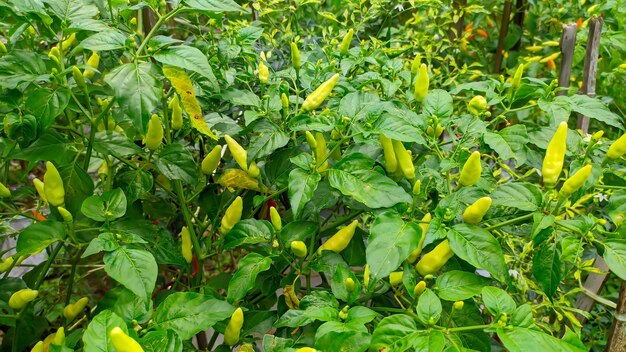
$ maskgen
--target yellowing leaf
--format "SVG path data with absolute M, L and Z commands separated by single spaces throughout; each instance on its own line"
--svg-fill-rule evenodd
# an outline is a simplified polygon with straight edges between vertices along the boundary
M 219 138 L 212 132 L 204 120 L 201 108 L 196 96 L 189 76 L 181 69 L 171 66 L 163 66 L 163 72 L 165 76 L 170 82 L 180 97 L 184 109 L 190 118 L 192 127 L 201 133 L 216 140 Z
M 247 172 L 239 169 L 227 169 L 217 181 L 221 185 L 228 188 L 230 190 L 237 188 L 249 189 L 250 190 L 259 191 L 259 185 L 256 179 L 249 176 Z

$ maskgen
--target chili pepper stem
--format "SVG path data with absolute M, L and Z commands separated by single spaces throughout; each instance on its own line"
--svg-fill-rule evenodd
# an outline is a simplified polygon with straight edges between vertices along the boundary
M 187 207 L 184 193 L 181 180 L 176 180 L 175 183 L 176 192 L 178 195 L 179 200 L 185 221 L 188 228 L 193 245 L 193 249 L 197 259 L 198 263 L 199 271 L 203 266 L 203 258 L 199 242 L 195 232 L 194 225 L 192 221 Z M 199 277 L 203 277 L 202 273 Z M 210 242 L 209 245 L 210 248 Z
M 512 219 L 501 222 L 498 223 L 490 226 L 488 226 L 484 229 L 488 230 L 492 230 L 505 226 L 507 226 L 532 217 L 533 215 L 534 217 L 534 213 L 530 213 Z

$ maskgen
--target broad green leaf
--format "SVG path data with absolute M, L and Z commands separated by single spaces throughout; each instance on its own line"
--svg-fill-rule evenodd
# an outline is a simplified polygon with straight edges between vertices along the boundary
M 264 243 L 270 242 L 272 237 L 273 228 L 270 222 L 263 220 L 249 219 L 245 219 L 240 221 L 228 232 L 224 238 L 224 249 L 229 250 L 245 244 Z
M 130 155 L 135 155 L 140 153 L 141 149 L 126 136 L 115 131 L 103 131 L 101 132 L 97 132 L 93 143 L 94 150 L 103 155 L 111 155 L 124 157 Z
M 111 233 L 101 233 L 99 236 L 91 240 L 89 244 L 81 256 L 81 258 L 85 258 L 94 254 L 99 253 L 103 251 L 107 252 L 116 250 L 120 246 L 116 238 L 115 234 Z
M 18 255 L 33 255 L 40 252 L 50 245 L 65 238 L 65 228 L 63 223 L 50 220 L 33 224 L 21 231 L 17 239 L 16 250 Z
M 447 119 L 452 115 L 453 111 L 453 100 L 450 94 L 444 90 L 438 89 L 433 90 L 429 91 L 422 104 L 423 108 L 423 112 L 425 116 L 430 117 L 434 115 L 441 121 Z
M 569 344 L 564 341 L 551 336 L 540 331 L 517 327 L 511 327 L 513 328 L 502 329 L 498 329 L 497 334 L 508 351 L 513 352 L 527 352 L 530 350 L 552 351 L 567 352 L 586 352 L 586 350 Z
M 605 251 L 604 254 L 604 258 L 610 270 L 619 277 L 623 280 L 626 280 L 626 240 L 620 239 L 614 238 L 616 239 L 608 239 L 603 242 Z
M 185 4 L 190 7 L 197 10 L 208 11 L 217 13 L 226 12 L 239 12 L 245 10 L 233 0 L 184 0 Z
M 290 139 L 288 134 L 280 129 L 277 125 L 267 120 L 260 120 L 249 127 L 254 131 L 254 135 L 251 138 L 250 143 L 247 147 L 249 161 L 265 157 L 272 154 L 274 151 L 287 145 Z
M 82 203 L 81 212 L 86 216 L 96 221 L 110 221 L 124 216 L 126 212 L 127 202 L 124 192 L 120 189 L 113 189 L 115 190 L 108 191 L 99 196 L 95 195 L 88 198 Z
M 152 189 L 154 181 L 152 174 L 140 168 L 122 168 L 115 174 L 114 183 L 114 187 L 118 187 L 123 190 L 127 198 L 128 204 L 132 204 L 138 199 L 142 198 Z
M 495 132 L 487 131 L 483 136 L 484 142 L 489 145 L 490 148 L 497 152 L 500 157 L 505 160 L 514 159 L 519 162 L 524 160 L 520 160 L 520 153 L 518 153 L 528 141 L 528 137 L 525 125 L 517 124 Z
M 563 269 L 562 266 L 560 245 L 545 241 L 540 243 L 538 247 L 535 248 L 532 266 L 532 272 L 540 286 L 549 299 L 553 298 L 561 282 Z
M 410 203 L 412 200 L 409 194 L 402 188 L 391 179 L 377 172 L 370 170 L 358 170 L 351 172 L 335 169 L 329 169 L 328 174 L 329 183 L 332 187 L 340 191 L 344 195 L 349 196 L 371 208 L 384 208 L 391 207 L 399 203 Z
M 497 287 L 489 286 L 484 286 L 481 292 L 484 304 L 487 309 L 496 317 L 502 313 L 506 313 L 509 317 L 515 312 L 516 306 L 515 302 L 511 296 L 505 291 Z
M 154 55 L 154 59 L 165 65 L 175 66 L 184 69 L 195 72 L 207 78 L 212 83 L 216 83 L 216 78 L 206 56 L 197 48 L 185 45 L 180 45 L 176 46 L 172 46 L 166 49 L 160 51 Z
M 162 331 L 151 331 L 146 334 L 140 341 L 142 346 L 146 352 L 183 352 L 183 343 L 178 335 L 174 331 L 170 330 Z
M 350 270 L 344 266 L 338 265 L 333 276 L 331 280 L 331 287 L 333 294 L 336 298 L 349 303 L 350 304 L 354 302 L 359 296 L 361 292 L 361 284 L 354 273 Z M 354 290 L 350 292 L 346 288 L 346 279 L 351 278 L 354 282 Z
M 542 110 L 547 114 L 551 121 L 551 125 L 557 125 L 561 122 L 565 121 L 567 122 L 571 114 L 571 104 L 568 98 L 564 96 L 557 96 L 554 100 L 550 101 L 543 99 L 538 99 L 538 107 Z
M 229 283 L 228 288 L 227 298 L 229 302 L 233 303 L 238 301 L 245 297 L 248 292 L 255 287 L 256 279 L 259 273 L 269 270 L 271 266 L 272 262 L 271 258 L 262 256 L 261 254 L 255 253 L 250 253 L 239 261 L 237 269 Z
M 295 220 L 298 219 L 303 208 L 311 199 L 321 179 L 321 175 L 318 173 L 308 173 L 307 171 L 300 169 L 295 169 L 290 172 L 289 177 L 288 194 Z
M 536 211 L 540 205 L 541 207 L 542 194 L 536 185 L 523 182 L 517 182 L 513 183 L 507 183 L 498 185 L 493 192 L 491 196 L 493 201 L 492 206 L 510 207 L 525 211 Z
M 147 304 L 133 293 L 129 290 L 122 286 L 118 286 L 106 292 L 105 296 L 98 302 L 98 309 L 106 309 L 112 311 L 124 320 L 124 321 L 129 322 L 136 320 L 140 325 L 152 318 L 153 310 L 153 301 L 149 300 Z
M 500 281 L 505 281 L 508 276 L 508 272 L 505 263 L 502 249 L 498 241 L 486 230 L 478 226 L 461 223 L 454 226 L 448 232 L 448 238 L 450 242 L 450 246 L 455 254 L 460 258 L 466 261 L 477 268 L 483 269 L 487 271 Z
M 120 317 L 111 311 L 107 310 L 104 310 L 91 319 L 82 337 L 85 352 L 111 352 L 115 350 L 109 336 L 109 332 L 115 327 L 119 327 L 126 333 L 128 333 L 126 322 Z
M 208 329 L 218 322 L 229 318 L 236 308 L 226 302 L 195 292 L 178 292 L 170 295 L 157 307 L 154 317 L 154 323 L 161 329 L 170 329 L 176 332 L 182 340 L 188 340 L 201 331 Z
M 9 138 L 18 142 L 21 147 L 27 147 L 36 138 L 38 129 L 38 122 L 35 116 L 29 114 L 25 115 L 11 113 L 6 115 L 3 120 L 4 130 L 6 134 Z
M 89 196 L 93 195 L 94 187 L 94 183 L 92 178 L 76 161 L 59 169 L 60 174 L 63 179 L 65 188 L 65 208 L 73 214 L 79 213 L 83 202 Z
M 404 314 L 394 314 L 381 320 L 375 328 L 370 345 L 370 350 L 377 351 L 388 351 L 401 352 L 410 350 L 413 351 L 412 347 L 415 339 L 423 332 L 418 330 L 415 320 L 409 316 Z
M 617 129 L 622 130 L 624 129 L 624 120 L 618 115 L 614 113 L 597 98 L 593 98 L 583 94 L 576 94 L 569 97 L 572 102 L 572 110 L 593 119 L 597 120 Z
M 414 344 L 415 351 L 440 352 L 444 350 L 445 344 L 446 339 L 443 332 L 436 330 L 431 330 L 428 334 L 424 334 L 420 335 L 415 339 Z
M 95 17 L 98 13 L 98 8 L 91 3 L 88 3 L 84 1 L 70 0 L 45 0 L 50 12 L 60 19 L 65 25 L 78 20 L 87 19 Z
M 626 189 L 619 189 L 614 191 L 609 198 L 608 214 L 612 222 L 616 224 L 622 224 L 626 218 Z
M 70 91 L 66 88 L 60 88 L 53 90 L 46 88 L 39 88 L 32 92 L 29 93 L 25 103 L 32 113 L 39 118 L 38 122 L 40 135 L 54 123 L 56 117 L 60 115 L 67 106 L 70 98 Z
M 289 247 L 292 241 L 303 241 L 307 240 L 310 236 L 315 234 L 317 230 L 317 225 L 315 222 L 303 221 L 292 221 L 285 225 L 278 235 L 278 239 L 281 247 Z
M 441 317 L 442 309 L 442 305 L 440 300 L 435 293 L 431 290 L 427 288 L 419 297 L 416 309 L 416 314 L 422 323 L 429 325 L 437 323 Z
M 67 148 L 69 143 L 64 139 L 67 137 L 52 129 L 48 129 L 46 133 L 41 136 L 31 145 L 13 154 L 12 157 L 19 160 L 27 160 L 31 165 L 39 161 L 45 160 L 48 161 L 54 161 L 57 163 L 62 165 L 68 163 L 71 159 L 73 154 Z
M 161 83 L 156 78 L 157 71 L 155 65 L 149 62 L 140 63 L 134 62 L 122 65 L 114 69 L 104 77 L 105 82 L 111 86 L 120 106 L 130 117 L 133 123 L 134 127 L 142 133 L 146 132 L 148 120 L 161 101 L 162 90 Z
M 510 324 L 514 326 L 520 327 L 531 328 L 535 327 L 533 315 L 532 308 L 530 304 L 524 304 L 517 307 L 510 320 Z
M 8 89 L 22 88 L 26 88 L 27 85 L 36 80 L 48 80 L 49 73 L 42 59 L 42 55 L 32 52 L 18 50 L 14 50 L 0 58 L 0 87 Z
M 489 280 L 473 273 L 462 271 L 454 270 L 446 272 L 437 278 L 436 282 L 437 292 L 438 296 L 442 299 L 450 301 L 456 301 L 465 300 L 480 294 L 483 287 L 489 284 Z
M 125 47 L 126 39 L 128 38 L 128 34 L 115 29 L 108 29 L 108 30 L 94 34 L 82 41 L 79 45 L 85 49 L 95 51 L 106 51 L 122 49 Z M 111 84 L 114 88 L 116 87 L 112 84 Z M 125 64 L 128 65 L 134 65 L 132 64 Z
M 366 351 L 369 345 L 371 337 L 366 327 L 362 325 L 331 321 L 323 324 L 316 330 L 315 337 L 315 347 L 320 350 L 337 351 L 346 351 L 362 352 Z
M 148 300 L 155 286 L 158 270 L 156 262 L 153 255 L 145 250 L 122 247 L 121 247 L 104 255 L 105 272 L 112 278 L 127 288 L 145 301 Z
M 404 116 L 398 115 L 394 115 L 387 113 L 383 113 L 373 124 L 372 131 L 383 134 L 389 138 L 406 142 L 415 142 L 421 145 L 427 144 L 423 137 L 423 132 L 411 121 L 407 120 Z
M 198 178 L 198 173 L 195 161 L 190 151 L 178 143 L 167 145 L 160 150 L 155 161 L 156 168 L 166 177 L 171 180 L 181 180 L 189 184 L 194 184 Z
M 413 249 L 417 248 L 421 235 L 421 231 L 418 225 L 414 223 L 404 221 L 400 215 L 392 211 L 388 211 L 378 214 L 370 228 L 370 234 L 366 251 L 366 257 L 370 270 L 371 275 L 373 279 L 382 279 L 398 268 L 401 264 L 410 254 Z

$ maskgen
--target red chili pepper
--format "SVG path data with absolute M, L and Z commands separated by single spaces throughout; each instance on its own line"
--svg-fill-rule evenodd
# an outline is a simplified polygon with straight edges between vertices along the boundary
M 277 204 L 273 199 L 269 199 L 266 203 L 265 215 L 265 219 L 270 219 L 270 208 L 273 207 L 277 208 Z
M 47 220 L 47 218 L 37 211 L 35 210 L 31 210 L 31 214 L 35 219 L 39 221 L 43 221 Z
M 198 261 L 195 255 L 193 255 L 192 260 L 192 274 L 191 272 L 192 277 L 195 277 L 197 275 L 199 267 Z

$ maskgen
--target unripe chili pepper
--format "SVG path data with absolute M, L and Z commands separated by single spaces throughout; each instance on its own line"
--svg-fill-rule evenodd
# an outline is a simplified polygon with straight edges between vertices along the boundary
M 298 48 L 297 43 L 293 42 L 290 44 L 291 48 L 291 56 L 292 66 L 297 70 L 299 70 L 301 66 L 301 57 L 300 52 Z
M 59 173 L 54 164 L 48 161 L 46 164 L 46 171 L 44 175 L 44 190 L 46 198 L 50 205 L 55 206 L 63 206 L 65 193 L 62 179 Z
M 225 135 L 225 139 L 227 143 L 230 152 L 233 157 L 237 163 L 244 171 L 248 171 L 247 156 L 247 152 L 238 142 L 228 135 Z
M 432 219 L 431 213 L 426 213 L 422 219 L 419 225 L 421 232 L 421 236 L 416 249 L 412 251 L 407 260 L 410 263 L 414 263 L 422 252 L 423 243 L 424 243 L 429 224 Z
M 546 63 L 550 61 L 552 61 L 559 57 L 560 53 L 561 52 L 556 52 L 544 58 L 539 61 L 541 63 Z
M 91 55 L 88 59 L 86 63 L 89 66 L 95 69 L 99 67 L 100 58 L 99 54 L 95 51 L 93 51 Z M 86 69 L 83 72 L 84 79 L 85 78 L 90 79 L 90 80 L 94 77 L 96 72 L 94 70 Z
M 284 93 L 282 93 L 281 96 L 281 104 L 284 111 L 286 113 L 288 112 L 289 104 L 289 100 L 288 96 Z
M 14 261 L 13 257 L 9 256 L 1 261 L 0 264 L 0 273 L 3 273 L 7 271 L 12 266 Z
M 298 349 L 297 348 L 296 352 L 319 352 L 319 351 L 313 348 L 309 347 L 303 347 Z
M 44 346 L 44 342 L 43 341 L 39 341 L 31 350 L 30 352 L 45 352 Z
M 487 109 L 487 101 L 485 97 L 481 95 L 477 95 L 472 98 L 468 104 L 468 109 L 471 114 L 475 116 L 478 116 Z
M 428 126 L 426 131 L 427 135 L 431 136 L 432 137 L 439 138 L 443 132 L 443 127 L 439 124 L 437 124 L 434 130 L 431 126 Z
M 510 94 L 511 96 L 517 91 L 520 86 L 524 68 L 524 64 L 520 64 L 517 69 L 512 79 L 511 83 L 511 87 Z
M 65 52 L 71 48 L 73 46 L 79 42 L 76 39 L 76 33 L 72 33 L 68 38 L 60 42 L 60 49 L 64 51 Z
M 420 195 L 421 191 L 421 182 L 420 180 L 416 180 L 413 186 L 412 190 L 412 194 L 415 196 L 416 196 Z
M 72 74 L 77 85 L 83 91 L 87 89 L 85 79 L 82 73 L 78 67 L 73 65 L 72 70 Z
M 310 94 L 308 95 L 303 103 L 302 108 L 303 111 L 312 111 L 319 107 L 327 98 L 329 96 L 339 79 L 339 74 L 335 74 L 329 79 L 323 83 Z
M 365 288 L 367 288 L 369 285 L 370 275 L 370 271 L 369 266 L 367 263 L 364 268 L 363 279 Z
M 282 220 L 280 216 L 280 215 L 275 207 L 270 207 L 270 219 L 273 226 L 276 230 L 277 231 L 281 231 L 282 227 Z
M 38 295 L 38 291 L 26 288 L 27 289 L 22 289 L 12 294 L 9 300 L 9 307 L 15 310 L 20 310 L 24 308 L 27 304 L 35 299 Z
M 168 106 L 171 111 L 171 125 L 173 130 L 178 130 L 182 128 L 183 122 L 183 118 L 182 113 L 183 113 L 179 98 L 177 94 L 174 95 L 170 102 Z
M 261 60 L 258 66 L 258 74 L 259 80 L 261 84 L 267 84 L 269 79 L 269 69 L 262 60 Z
M 414 292 L 413 290 L 414 296 L 418 296 L 425 291 L 426 287 L 426 282 L 422 280 L 423 281 L 419 281 L 414 288 Z
M 245 344 L 241 346 L 238 352 L 255 352 L 254 348 L 252 344 Z
M 68 210 L 61 206 L 60 205 L 57 209 L 63 220 L 67 223 L 72 223 L 73 221 L 73 217 L 71 213 Z
M 388 173 L 392 173 L 396 171 L 398 164 L 392 141 L 391 139 L 387 137 L 380 133 L 380 142 L 383 148 L 383 154 L 385 161 L 385 168 Z
M 454 254 L 449 245 L 449 241 L 446 239 L 440 243 L 430 252 L 424 255 L 416 265 L 415 267 L 419 274 L 423 276 L 435 273 L 441 269 L 446 263 Z
M 543 161 L 542 170 L 543 183 L 548 186 L 553 186 L 557 183 L 563 167 L 566 150 L 567 131 L 568 127 L 566 122 L 561 122 L 558 127 L 546 150 L 546 153 Z
M 482 171 L 482 167 L 480 161 L 480 152 L 474 151 L 467 160 L 463 167 L 461 171 L 459 180 L 459 184 L 463 186 L 470 186 L 475 184 L 480 178 Z
M 353 37 L 354 31 L 353 29 L 349 29 L 347 33 L 344 36 L 340 44 L 339 48 L 339 52 L 341 55 L 345 55 L 348 51 Z
M 2 183 L 0 181 L 0 198 L 7 198 L 11 197 L 11 193 L 9 189 Z
M 563 197 L 568 197 L 575 192 L 581 188 L 592 173 L 592 165 L 588 164 L 580 169 L 574 174 L 569 177 L 564 183 L 562 187 L 559 192 L 559 195 Z
M 243 312 L 241 308 L 237 308 L 232 315 L 230 320 L 225 330 L 224 336 L 224 340 L 225 344 L 231 346 L 235 345 L 239 341 L 241 329 L 243 325 L 244 320 L 244 316 Z
M 314 135 L 309 131 L 305 131 L 305 134 L 306 140 L 309 146 L 313 152 L 315 152 L 317 148 L 317 143 Z
M 144 352 L 144 351 L 140 344 L 132 338 L 125 333 L 120 327 L 115 327 L 110 331 L 109 336 L 114 347 L 116 352 Z
M 417 55 L 419 56 L 415 56 L 411 64 L 411 74 L 414 75 L 418 73 L 420 68 L 421 60 L 421 56 Z
M 418 75 L 415 81 L 414 90 L 414 94 L 416 102 L 422 102 L 425 98 L 428 93 L 429 87 L 429 79 L 428 72 L 426 64 L 421 64 Z
M 320 172 L 325 171 L 328 167 L 327 152 L 326 141 L 324 135 L 318 131 L 315 136 L 316 145 L 316 149 L 317 171 Z
M 44 189 L 44 184 L 40 179 L 36 178 L 34 180 L 33 178 L 33 183 L 38 194 L 42 202 L 47 202 Z
M 345 279 L 345 285 L 346 289 L 349 293 L 354 291 L 355 289 L 355 281 L 351 278 L 349 277 Z
M 411 156 L 407 151 L 401 141 L 393 140 L 392 139 L 392 143 L 395 155 L 398 162 L 399 167 L 405 177 L 410 180 L 415 179 L 415 168 Z
M 234 226 L 234 225 L 240 221 L 243 209 L 243 199 L 239 196 L 235 198 L 235 199 L 227 209 L 221 221 L 220 233 L 224 235 L 230 231 Z
M 453 308 L 458 311 L 462 310 L 464 306 L 464 301 L 457 301 L 453 304 Z
M 290 246 L 291 250 L 296 256 L 301 258 L 306 257 L 308 251 L 307 248 L 306 244 L 302 241 L 291 241 Z
M 69 322 L 71 321 L 79 315 L 84 310 L 90 300 L 86 297 L 82 297 L 75 303 L 68 304 L 63 310 L 63 315 L 67 320 Z
M 390 273 L 389 278 L 390 285 L 393 287 L 395 287 L 401 284 L 402 284 L 403 274 L 402 270 L 398 272 L 394 272 Z
M 329 250 L 338 253 L 342 251 L 347 247 L 351 240 L 359 223 L 358 220 L 353 220 L 350 224 L 336 232 L 336 234 L 331 237 L 323 244 L 318 248 L 317 252 L 318 256 L 322 254 L 323 250 Z
M 621 157 L 622 155 L 626 154 L 626 134 L 624 134 L 614 142 L 611 145 L 608 150 L 606 154 L 606 158 L 612 159 L 616 159 Z
M 164 132 L 159 116 L 153 113 L 149 122 L 147 131 L 146 136 L 143 142 L 150 151 L 154 151 L 160 147 L 162 143 L 162 140 L 164 136 Z
M 63 327 L 59 327 L 56 333 L 55 332 L 55 336 L 53 344 L 59 346 L 64 346 L 65 344 L 65 332 Z
M 247 171 L 248 175 L 249 175 L 254 178 L 257 178 L 260 174 L 260 170 L 255 162 L 253 161 L 250 165 Z
M 598 131 L 592 134 L 591 139 L 591 141 L 595 142 L 599 141 L 602 137 L 604 133 L 603 129 Z
M 222 145 L 216 145 L 205 157 L 202 161 L 201 166 L 201 170 L 203 174 L 208 175 L 212 175 L 219 165 L 221 159 L 222 149 Z
M 300 300 L 299 299 L 295 293 L 293 287 L 293 285 L 287 285 L 283 290 L 286 305 L 291 309 L 298 309 L 300 304 Z
M 193 257 L 192 250 L 192 243 L 190 235 L 188 228 L 185 225 L 181 230 L 180 237 L 181 235 L 181 249 L 182 255 L 185 260 L 187 263 L 191 263 Z
M 0 41 L 0 56 L 1 56 L 7 53 L 8 52 L 6 47 L 4 43 L 5 42 Z
M 60 52 L 57 46 L 55 46 L 51 48 L 48 54 L 48 58 L 55 62 L 56 64 L 60 66 L 61 65 L 60 58 Z
M 482 197 L 466 208 L 462 216 L 464 222 L 470 224 L 477 224 L 482 221 L 483 217 L 488 211 L 492 203 L 492 199 L 489 197 Z

